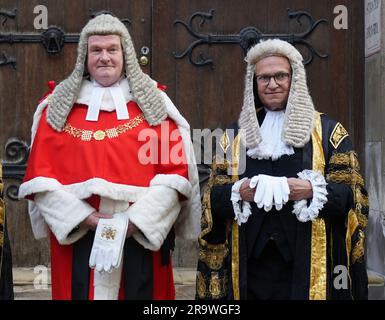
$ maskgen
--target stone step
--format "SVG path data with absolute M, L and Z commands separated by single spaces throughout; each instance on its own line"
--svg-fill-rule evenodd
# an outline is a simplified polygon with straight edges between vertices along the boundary
M 13 278 L 15 298 L 17 300 L 51 300 L 51 286 L 50 269 L 43 266 L 39 266 L 35 268 L 13 268 Z M 175 268 L 173 269 L 176 292 L 176 300 L 193 300 L 195 296 L 195 270 L 188 268 Z
M 13 277 L 14 285 L 33 285 L 36 278 L 37 282 L 43 278 L 43 277 L 47 277 L 47 284 L 51 285 L 50 269 L 42 266 L 32 268 L 13 268 Z M 195 269 L 187 268 L 173 268 L 174 277 L 174 281 L 176 285 L 190 285 L 195 284 Z

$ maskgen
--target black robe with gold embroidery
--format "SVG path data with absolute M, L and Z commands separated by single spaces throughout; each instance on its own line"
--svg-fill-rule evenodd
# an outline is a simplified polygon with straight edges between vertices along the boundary
M 3 191 L 2 170 L 1 163 L 0 166 L 0 300 L 10 300 L 14 298 L 13 290 L 12 269 L 12 260 L 9 240 L 8 236 L 6 223 L 5 210 L 3 198 Z
M 197 279 L 197 299 L 247 299 L 247 267 L 250 256 L 263 249 L 268 232 L 272 231 L 283 234 L 280 251 L 293 260 L 292 279 L 289 290 L 291 299 L 367 299 L 367 278 L 364 254 L 364 231 L 367 223 L 368 209 L 368 200 L 363 180 L 359 172 L 359 164 L 347 133 L 341 124 L 332 120 L 325 115 L 317 114 L 311 139 L 303 148 L 295 149 L 295 155 L 285 156 L 276 161 L 246 159 L 246 171 L 238 176 L 240 135 L 231 141 L 225 133 L 221 140 L 223 149 L 232 148 L 225 159 L 214 158 L 211 168 L 211 174 L 203 196 L 202 232 L 198 242 L 200 246 Z M 325 175 L 327 182 L 328 200 L 315 222 L 300 223 L 292 212 L 293 202 L 289 201 L 280 212 L 273 210 L 267 213 L 252 204 L 252 214 L 247 222 L 240 227 L 236 224 L 231 200 L 231 188 L 234 182 L 245 177 L 251 177 L 258 174 L 266 174 L 276 176 L 296 177 L 297 173 L 305 169 L 318 170 Z M 262 123 L 265 113 L 260 111 L 257 119 Z M 266 298 L 275 297 L 268 292 L 273 288 L 266 288 Z M 344 270 L 348 271 L 345 283 L 343 280 Z

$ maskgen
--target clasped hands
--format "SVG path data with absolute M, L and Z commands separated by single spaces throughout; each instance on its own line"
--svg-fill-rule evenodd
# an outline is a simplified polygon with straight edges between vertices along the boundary
M 114 216 L 110 214 L 103 214 L 95 211 L 84 220 L 79 226 L 90 230 L 95 231 L 97 227 L 100 220 L 101 219 L 110 219 Z M 127 229 L 126 238 L 130 238 L 138 229 L 135 224 L 134 224 L 130 221 L 129 220 Z
M 118 268 L 121 262 L 124 243 L 126 238 L 131 237 L 133 233 L 137 231 L 137 227 L 133 224 L 129 223 L 128 212 L 116 213 L 113 215 L 108 215 L 94 212 L 81 223 L 81 226 L 86 227 L 92 230 L 96 229 L 94 241 L 90 256 L 89 266 L 99 272 L 112 272 L 113 268 Z
M 266 212 L 270 211 L 274 205 L 277 211 L 282 209 L 283 205 L 287 203 L 290 200 L 298 200 L 307 199 L 312 197 L 312 187 L 310 181 L 295 178 L 275 177 L 261 174 L 243 182 L 240 188 L 240 195 L 242 200 L 250 202 L 254 201 L 260 209 L 263 207 Z

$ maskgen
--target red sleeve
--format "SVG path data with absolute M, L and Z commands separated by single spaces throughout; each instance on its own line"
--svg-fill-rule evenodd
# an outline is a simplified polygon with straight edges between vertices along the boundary
M 166 91 L 167 90 L 167 86 L 162 84 L 157 83 L 157 88 L 163 91 Z
M 161 138 L 159 142 L 160 143 L 158 151 L 159 152 L 158 159 L 160 160 L 156 168 L 157 174 L 177 174 L 184 177 L 188 180 L 188 167 L 186 159 L 185 149 L 181 135 L 174 121 L 169 118 L 163 121 L 160 127 L 161 132 L 160 136 Z
M 52 129 L 48 125 L 46 121 L 46 115 L 47 109 L 43 111 L 35 137 L 30 153 L 28 160 L 26 171 L 23 181 L 24 182 L 28 181 L 36 177 L 41 176 L 53 178 L 56 178 L 55 174 L 52 171 L 52 154 L 51 150 L 46 142 L 45 137 Z

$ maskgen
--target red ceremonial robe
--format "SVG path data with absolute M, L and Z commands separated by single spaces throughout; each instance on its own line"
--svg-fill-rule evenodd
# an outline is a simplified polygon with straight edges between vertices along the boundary
M 46 110 L 43 112 L 30 154 L 24 183 L 40 177 L 54 179 L 64 186 L 76 185 L 80 187 L 95 178 L 102 182 L 101 189 L 112 186 L 118 190 L 127 186 L 145 188 L 149 186 L 151 180 L 158 174 L 174 174 L 188 179 L 188 170 L 180 134 L 175 122 L 168 117 L 161 125 L 151 127 L 144 118 L 138 125 L 131 123 L 127 130 L 114 137 L 105 136 L 102 140 L 91 139 L 90 141 L 82 140 L 76 129 L 88 130 L 93 132 L 115 128 L 131 121 L 143 113 L 135 102 L 129 102 L 127 106 L 130 120 L 117 120 L 116 112 L 107 112 L 101 111 L 97 122 L 85 121 L 88 106 L 75 104 L 68 117 L 67 122 L 72 129 L 60 132 L 55 131 L 46 121 Z M 52 299 L 71 299 L 72 255 L 72 245 L 61 245 L 51 233 Z M 153 253 L 153 299 L 175 299 L 175 291 L 172 271 L 171 258 L 166 266 L 162 265 L 160 251 Z M 153 160 L 148 164 L 144 164 L 139 161 L 139 150 L 147 150 L 147 154 L 141 156 L 149 157 L 149 147 L 143 149 L 144 145 L 149 145 L 149 139 L 151 146 Z M 97 210 L 100 202 L 100 194 L 94 194 L 85 200 Z M 89 299 L 93 299 L 93 273 L 91 269 L 89 285 Z M 123 284 L 118 298 L 124 298 Z M 178 155 L 177 159 L 168 156 L 173 152 Z M 145 133 L 146 139 L 138 139 L 141 133 Z M 125 276 L 135 277 L 135 275 L 122 275 L 122 284 Z M 29 199 L 34 199 L 32 194 Z

